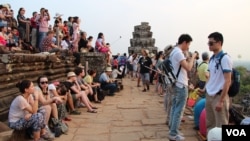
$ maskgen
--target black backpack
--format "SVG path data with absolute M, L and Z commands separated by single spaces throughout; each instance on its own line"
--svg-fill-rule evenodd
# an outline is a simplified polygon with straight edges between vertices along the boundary
M 240 89 L 240 74 L 234 67 L 232 70 L 231 83 L 230 87 L 228 91 L 228 93 L 229 97 L 233 97 L 239 93 Z M 222 58 L 228 53 L 225 53 L 221 55 L 219 59 L 218 64 L 215 66 L 220 65 L 222 70 L 223 70 L 222 65 L 221 67 L 221 62 Z M 212 59 L 214 57 L 213 55 Z

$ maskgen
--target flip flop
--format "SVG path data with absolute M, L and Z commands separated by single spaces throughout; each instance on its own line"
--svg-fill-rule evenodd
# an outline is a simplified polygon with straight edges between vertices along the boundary
M 93 113 L 97 113 L 97 111 L 95 110 L 89 110 L 86 112 Z

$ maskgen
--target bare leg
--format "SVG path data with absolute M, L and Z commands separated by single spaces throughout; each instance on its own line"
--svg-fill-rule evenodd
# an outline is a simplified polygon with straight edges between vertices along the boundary
M 41 106 L 45 109 L 46 114 L 45 112 L 45 124 L 48 125 L 48 123 L 51 113 L 52 109 L 50 105 L 43 105 L 45 106 Z
M 70 107 L 71 111 L 74 111 L 75 110 L 73 102 L 73 99 L 71 94 L 68 94 L 67 97 L 67 101 Z
M 51 104 L 52 110 L 52 116 L 57 119 L 58 119 L 58 114 L 57 105 L 54 103 Z
M 33 135 L 34 141 L 38 141 L 40 138 L 40 131 L 35 131 L 37 132 L 33 132 Z
M 76 98 L 80 98 L 81 102 L 83 102 L 89 111 L 92 111 L 93 110 L 91 105 L 90 104 L 90 103 L 87 96 L 86 95 L 83 91 L 79 94 L 76 94 Z

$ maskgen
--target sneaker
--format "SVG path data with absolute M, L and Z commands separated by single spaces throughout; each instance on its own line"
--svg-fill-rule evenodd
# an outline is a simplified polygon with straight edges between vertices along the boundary
M 49 132 L 45 132 L 45 134 L 41 135 L 41 139 L 42 138 L 46 140 L 51 141 L 55 139 L 55 138 L 54 134 L 53 134 Z
M 82 113 L 80 111 L 74 110 L 75 111 L 71 111 L 70 114 L 73 115 L 80 115 Z
M 183 136 L 179 135 L 173 136 L 169 135 L 168 137 L 170 141 L 184 141 L 185 139 Z
M 179 134 L 177 135 L 184 136 L 184 133 L 183 133 L 178 130 L 177 132 Z M 170 130 L 168 133 L 170 134 Z

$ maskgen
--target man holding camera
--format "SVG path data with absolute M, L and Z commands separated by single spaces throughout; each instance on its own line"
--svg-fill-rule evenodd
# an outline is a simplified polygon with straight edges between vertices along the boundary
M 47 33 L 49 30 L 49 24 L 50 16 L 48 10 L 44 8 L 41 8 L 40 11 L 40 15 L 38 16 L 37 17 L 38 20 L 37 20 L 39 24 L 39 30 L 38 39 L 38 43 L 37 45 L 39 46 L 40 52 L 42 49 L 41 44 L 42 40 L 46 37 Z
M 170 116 L 169 126 L 170 130 L 168 138 L 175 141 L 180 141 L 185 139 L 183 136 L 179 135 L 178 131 L 181 119 L 182 112 L 186 103 L 186 101 L 188 94 L 188 77 L 187 72 L 191 70 L 194 64 L 194 61 L 197 57 L 197 52 L 193 53 L 191 59 L 190 57 L 188 62 L 183 52 L 190 50 L 189 49 L 189 47 L 192 40 L 191 36 L 187 34 L 183 34 L 179 37 L 178 42 L 178 44 L 173 50 L 170 55 L 170 60 L 172 63 L 174 69 L 174 73 L 177 74 L 179 69 L 179 75 L 178 73 L 177 81 L 173 87 L 174 94 L 173 95 L 172 100 L 172 104 Z

